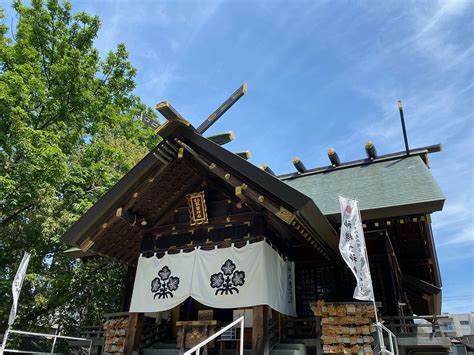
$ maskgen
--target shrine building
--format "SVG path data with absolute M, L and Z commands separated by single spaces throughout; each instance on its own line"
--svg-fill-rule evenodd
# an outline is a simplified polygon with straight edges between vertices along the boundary
M 318 354 L 349 350 L 361 354 L 377 353 L 371 323 L 370 302 L 360 302 L 352 298 L 356 283 L 353 275 L 342 259 L 338 248 L 341 219 L 338 195 L 353 197 L 359 201 L 378 312 L 385 325 L 396 334 L 401 354 L 446 353 L 449 349 L 444 336 L 435 329 L 436 315 L 441 314 L 441 281 L 431 225 L 431 213 L 443 210 L 445 197 L 430 172 L 428 156 L 442 149 L 437 145 L 379 156 L 372 142 L 365 145 L 365 156 L 358 161 L 342 162 L 333 149 L 329 151 L 329 166 L 308 169 L 298 157 L 293 160 L 295 171 L 278 176 L 266 165 L 258 167 L 249 162 L 247 152 L 233 153 L 223 146 L 233 137 L 231 133 L 205 137 L 166 103 L 158 108 L 167 120 L 162 126 L 143 116 L 161 137 L 161 142 L 79 219 L 62 237 L 66 243 L 77 248 L 73 256 L 110 258 L 128 266 L 127 283 L 122 285 L 123 307 L 107 318 L 102 353 L 173 354 L 189 349 L 241 315 L 245 316 L 244 340 L 246 352 L 254 354 Z M 207 348 L 208 353 L 228 352 L 237 345 L 238 331 L 214 340 Z M 421 314 L 430 325 L 433 336 L 422 339 L 416 319 Z M 121 323 L 125 331 L 114 338 L 107 335 L 108 329 L 116 329 Z

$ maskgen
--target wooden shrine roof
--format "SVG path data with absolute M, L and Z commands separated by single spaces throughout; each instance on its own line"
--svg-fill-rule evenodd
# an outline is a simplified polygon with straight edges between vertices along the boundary
M 408 155 L 404 154 L 387 159 L 379 159 L 375 161 L 364 161 L 360 163 L 334 169 L 330 167 L 299 175 L 288 175 L 280 177 L 283 181 L 311 198 L 325 215 L 333 222 L 340 221 L 340 209 L 338 201 L 338 195 L 356 198 L 360 203 L 363 220 L 414 214 L 429 213 L 442 210 L 445 199 L 444 195 L 419 154 Z
M 165 129 L 160 132 L 163 140 L 76 222 L 62 237 L 67 244 L 78 246 L 83 250 L 114 258 L 126 263 L 132 263 L 138 256 L 140 245 L 139 233 L 142 228 L 141 221 L 146 220 L 147 227 L 152 226 L 170 210 L 175 208 L 173 202 L 182 197 L 191 189 L 199 189 L 203 175 L 211 175 L 221 183 L 233 189 L 242 200 L 257 204 L 270 216 L 277 219 L 295 231 L 326 258 L 337 255 L 338 236 L 330 223 L 318 208 L 312 199 L 270 174 L 260 169 L 238 156 L 198 134 L 193 127 L 178 121 L 167 121 Z
M 437 149 L 429 147 L 411 151 L 409 155 L 398 153 L 379 157 L 373 161 L 365 160 L 346 163 L 334 168 L 330 167 L 308 170 L 303 173 L 288 174 L 277 177 L 259 168 L 203 136 L 184 120 L 167 120 L 160 132 L 163 140 L 111 189 L 64 234 L 63 240 L 68 244 L 80 247 L 83 251 L 114 258 L 126 263 L 132 263 L 138 256 L 140 249 L 140 234 L 147 227 L 159 226 L 165 216 L 177 208 L 176 202 L 190 192 L 199 190 L 204 180 L 211 176 L 215 183 L 225 187 L 241 200 L 265 210 L 265 216 L 285 225 L 318 251 L 326 259 L 338 256 L 338 236 L 331 223 L 338 223 L 339 217 L 338 194 L 356 198 L 360 201 L 363 219 L 378 219 L 413 214 L 424 214 L 443 209 L 444 196 L 430 173 L 427 164 L 427 154 Z M 145 220 L 147 226 L 140 224 Z

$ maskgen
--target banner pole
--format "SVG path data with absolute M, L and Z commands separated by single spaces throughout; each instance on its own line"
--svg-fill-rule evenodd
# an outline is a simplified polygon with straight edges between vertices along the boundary
M 4 335 L 1 348 L 0 349 L 0 355 L 3 355 L 4 350 L 6 346 L 7 341 L 10 329 L 10 325 L 8 325 L 8 327 L 4 334 Z
M 380 354 L 386 354 L 386 348 L 384 342 L 383 333 L 379 325 L 378 314 L 377 308 L 375 300 L 375 294 L 373 291 L 372 295 L 373 295 L 372 299 L 374 310 L 375 320 L 378 338 L 379 338 Z M 367 247 L 365 241 L 365 235 L 364 238 L 364 252 L 369 271 L 370 271 L 370 265 L 368 256 Z M 359 206 L 359 201 L 355 200 L 357 208 L 359 220 L 362 222 L 362 219 Z M 373 290 L 373 282 L 371 276 L 370 277 L 370 281 L 372 290 Z
M 376 304 L 375 301 L 375 297 L 372 301 L 373 303 L 375 318 L 377 332 L 379 340 L 380 352 L 380 354 L 385 354 L 386 352 L 386 348 L 384 342 L 383 333 L 380 328 L 379 323 Z
M 58 334 L 58 331 L 55 335 L 54 339 L 53 340 L 52 348 L 50 354 L 51 355 L 55 354 L 54 353 L 54 351 L 57 339 L 57 335 L 60 335 L 60 331 Z
M 375 300 L 375 292 L 372 299 L 374 310 L 375 319 L 377 332 L 379 340 L 380 350 L 380 354 L 385 354 L 386 348 L 384 342 L 383 333 L 380 328 L 379 324 L 377 308 Z M 365 258 L 366 256 L 367 263 L 369 263 L 368 255 L 366 246 L 364 246 Z M 372 290 L 373 288 L 373 282 L 371 278 L 370 277 L 371 284 Z M 360 217 L 360 213 L 359 211 L 359 215 Z

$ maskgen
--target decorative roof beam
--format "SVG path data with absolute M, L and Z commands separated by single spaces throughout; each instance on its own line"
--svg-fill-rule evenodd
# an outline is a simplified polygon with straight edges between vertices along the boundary
M 260 169 L 270 174 L 271 175 L 275 176 L 275 174 L 272 169 L 267 165 L 269 164 L 263 163 L 259 166 L 260 168 Z
M 251 156 L 251 155 L 250 151 L 246 150 L 248 151 L 235 152 L 234 154 L 235 154 L 242 158 L 246 160 L 249 160 Z
M 156 109 L 168 120 L 175 120 L 179 119 L 181 120 L 185 120 L 170 103 L 169 101 L 161 101 L 156 105 Z
M 160 124 L 157 120 L 148 116 L 143 112 L 141 112 L 140 117 L 142 122 L 146 125 L 152 129 L 156 132 L 158 131 L 161 125 Z
M 132 226 L 135 226 L 138 222 L 141 226 L 145 226 L 147 225 L 147 221 L 143 218 L 129 211 L 122 208 L 118 208 L 116 211 L 116 216 L 120 218 L 128 223 Z
M 331 163 L 333 167 L 337 167 L 338 166 L 341 164 L 338 154 L 336 152 L 333 148 L 330 148 L 328 151 L 328 156 Z
M 196 129 L 198 133 L 202 134 L 209 128 L 231 107 L 247 92 L 247 86 L 245 82 L 240 88 L 239 88 L 215 111 Z
M 293 163 L 295 167 L 299 173 L 303 173 L 307 171 L 306 167 L 305 166 L 302 162 L 299 157 L 294 157 L 293 159 Z
M 375 160 L 377 157 L 377 152 L 374 144 L 370 141 L 368 141 L 365 146 L 365 150 L 368 158 L 371 160 Z
M 98 228 L 97 228 L 91 233 L 87 235 L 89 235 L 79 246 L 82 251 L 85 252 L 92 248 L 92 247 L 111 225 L 113 225 L 120 217 L 115 214 L 106 219 Z M 94 248 L 93 252 L 97 252 Z
M 209 140 L 219 145 L 223 145 L 228 143 L 234 140 L 235 136 L 233 132 L 232 131 L 228 131 L 230 132 L 221 133 L 206 137 Z
M 165 225 L 155 226 L 151 228 L 155 234 L 162 235 L 167 233 L 171 230 L 175 233 L 179 233 L 194 232 L 195 229 L 210 228 L 217 226 L 223 226 L 238 225 L 252 222 L 255 216 L 255 213 L 247 212 L 246 213 L 210 218 L 207 224 L 203 224 L 190 226 L 189 222 L 178 223 L 169 225 Z

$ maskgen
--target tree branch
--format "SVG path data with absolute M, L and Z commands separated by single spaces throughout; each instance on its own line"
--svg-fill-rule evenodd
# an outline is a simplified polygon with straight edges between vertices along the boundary
M 0 226 L 6 226 L 9 222 L 15 218 L 20 214 L 25 211 L 35 206 L 34 204 L 29 204 L 31 205 L 27 205 L 21 208 L 5 219 L 1 221 L 0 222 Z

